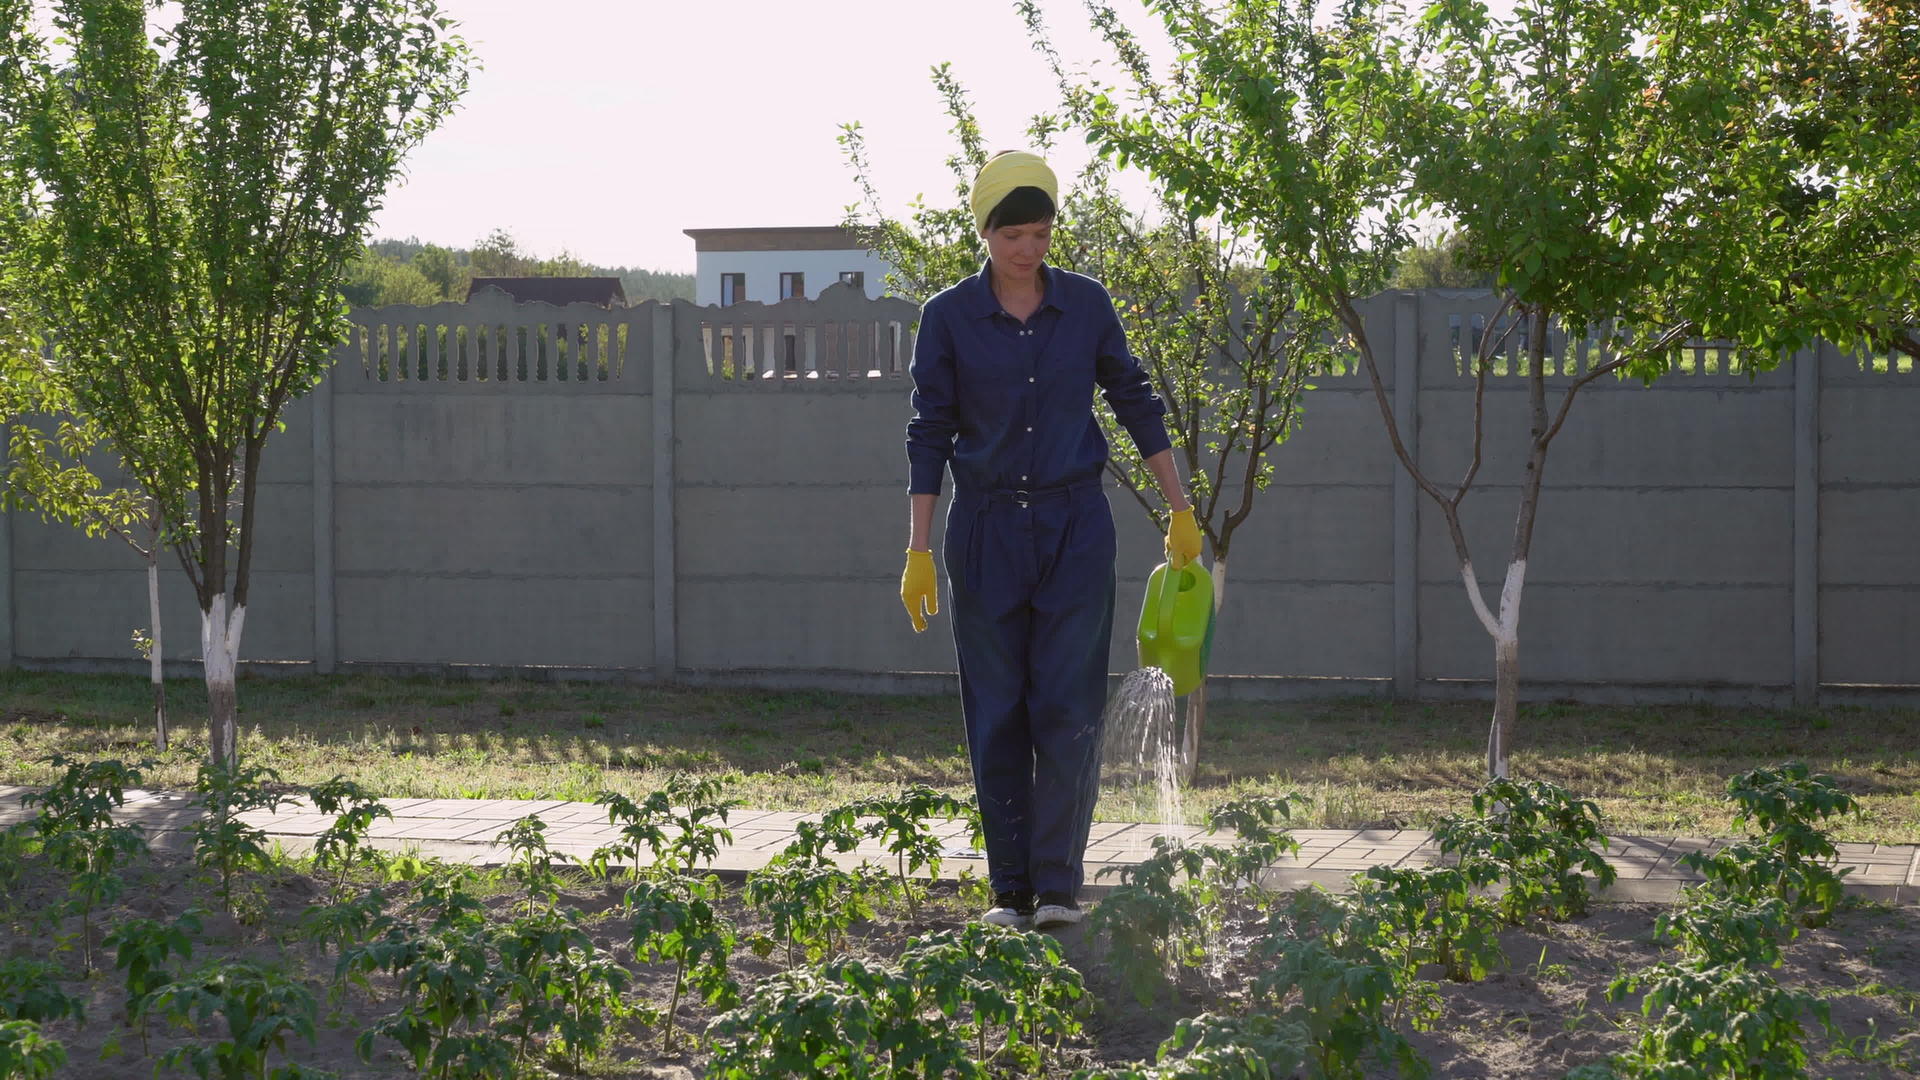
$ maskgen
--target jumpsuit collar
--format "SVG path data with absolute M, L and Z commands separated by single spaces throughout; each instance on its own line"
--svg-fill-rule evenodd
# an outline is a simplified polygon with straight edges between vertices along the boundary
M 967 315 L 972 318 L 986 318 L 1001 313 L 1004 309 L 991 287 L 991 258 L 983 261 L 980 271 L 965 282 L 962 292 L 966 299 Z M 1041 310 L 1050 309 L 1056 312 L 1064 312 L 1062 291 L 1057 271 L 1044 261 L 1039 270 L 1042 286 Z

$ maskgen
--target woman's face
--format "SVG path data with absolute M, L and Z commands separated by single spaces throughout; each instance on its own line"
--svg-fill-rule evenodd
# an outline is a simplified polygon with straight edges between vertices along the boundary
M 987 231 L 985 235 L 989 256 L 996 270 L 1014 278 L 1020 278 L 1035 274 L 1049 250 L 1053 221 L 1049 218 L 1037 222 L 1021 225 L 1004 226 Z

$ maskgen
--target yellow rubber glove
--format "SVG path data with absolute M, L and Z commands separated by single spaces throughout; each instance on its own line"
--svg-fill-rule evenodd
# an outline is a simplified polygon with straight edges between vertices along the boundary
M 909 550 L 901 581 L 901 598 L 917 634 L 926 630 L 926 616 L 939 614 L 938 595 L 933 558 L 930 551 Z
M 1165 549 L 1169 566 L 1174 569 L 1180 569 L 1199 556 L 1202 548 L 1202 539 L 1192 508 L 1172 513 L 1165 541 Z

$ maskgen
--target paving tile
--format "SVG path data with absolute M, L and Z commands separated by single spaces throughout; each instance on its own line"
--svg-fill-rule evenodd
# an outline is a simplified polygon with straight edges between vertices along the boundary
M 619 836 L 619 826 L 607 822 L 604 807 L 575 800 L 481 800 L 406 798 L 385 802 L 395 817 L 374 822 L 368 842 L 385 851 L 410 851 L 459 863 L 500 864 L 511 855 L 493 839 L 511 821 L 534 814 L 548 824 L 548 842 L 555 851 L 581 857 Z M 1424 866 L 1444 861 L 1429 832 L 1419 830 L 1292 829 L 1300 853 L 1282 857 L 1262 875 L 1270 889 L 1316 884 L 1335 890 L 1349 889 L 1352 875 L 1374 865 Z M 1728 841 L 1698 837 L 1618 836 L 1605 856 L 1621 877 L 1601 895 L 1618 900 L 1667 901 L 1700 876 L 1678 864 L 1686 852 L 1710 853 Z M 1920 888 L 1920 845 L 1840 843 L 1834 865 L 1853 867 L 1846 879 L 1850 892 L 1910 904 Z M 1165 833 L 1191 842 L 1207 835 L 1197 826 L 1164 827 L 1155 823 L 1095 822 L 1085 851 L 1091 896 L 1112 888 L 1113 874 L 1100 882 L 1098 873 L 1132 865 L 1151 853 L 1153 837 Z M 756 870 L 792 840 L 795 824 L 818 815 L 745 808 L 726 823 L 735 838 L 713 863 L 713 869 L 733 873 Z M 179 846 L 187 842 L 182 830 L 200 815 L 189 799 L 176 792 L 138 791 L 115 817 L 144 826 L 154 846 Z M 302 799 L 246 816 L 291 850 L 304 851 L 333 820 Z M 930 830 L 945 842 L 943 876 L 982 869 L 984 854 L 970 848 L 970 826 L 957 819 L 933 823 Z M 879 841 L 867 840 L 854 851 L 833 856 L 840 865 L 852 867 L 864 860 L 891 866 L 894 858 Z M 17 801 L 32 788 L 0 785 L 0 826 L 32 817 Z
M 400 822 L 376 821 L 369 830 L 370 837 L 449 841 L 455 840 L 480 839 L 490 842 L 498 831 L 496 822 L 470 819 L 448 818 L 442 819 Z
M 280 814 L 263 821 L 251 821 L 247 815 L 242 815 L 242 820 L 256 825 L 271 835 L 280 836 L 315 836 L 325 831 L 333 825 L 335 820 L 333 816 L 317 813 Z

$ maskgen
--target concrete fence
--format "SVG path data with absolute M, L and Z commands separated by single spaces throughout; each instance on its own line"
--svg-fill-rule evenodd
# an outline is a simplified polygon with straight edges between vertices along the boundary
M 915 307 L 838 286 L 811 303 L 555 308 L 488 295 L 467 304 L 361 310 L 327 380 L 294 407 L 266 453 L 245 661 L 273 669 L 548 673 L 682 682 L 944 691 L 955 667 L 944 615 L 927 635 L 912 635 L 896 598 L 906 513 L 903 441 Z M 1820 348 L 1751 379 L 1714 348 L 1691 351 L 1685 369 L 1650 387 L 1604 379 L 1584 390 L 1549 459 L 1522 620 L 1522 667 L 1531 694 L 1587 700 L 1920 701 L 1920 591 L 1912 545 L 1920 518 L 1920 372 Z M 1277 478 L 1236 538 L 1215 652 L 1216 694 L 1256 696 L 1380 693 L 1406 698 L 1485 693 L 1492 649 L 1469 609 L 1440 517 L 1394 461 L 1367 378 L 1351 368 L 1316 380 L 1301 432 L 1276 452 Z M 18 512 L 0 516 L 0 661 L 39 668 L 136 668 L 130 633 L 147 622 L 141 564 L 124 548 Z M 1415 453 L 1437 479 L 1457 479 L 1470 459 L 1473 385 L 1462 358 L 1495 305 L 1483 291 L 1383 293 L 1365 305 L 1392 406 Z M 1464 520 L 1483 579 L 1497 581 L 1509 545 L 1528 417 L 1516 349 L 1488 382 L 1486 456 Z M 1159 537 L 1127 496 L 1113 499 L 1121 531 L 1121 615 L 1112 668 L 1132 668 L 1130 621 Z M 197 656 L 197 610 L 177 569 L 164 582 L 167 657 L 185 664 Z M 1595 360 L 1593 345 L 1554 337 L 1551 387 L 1563 387 Z

